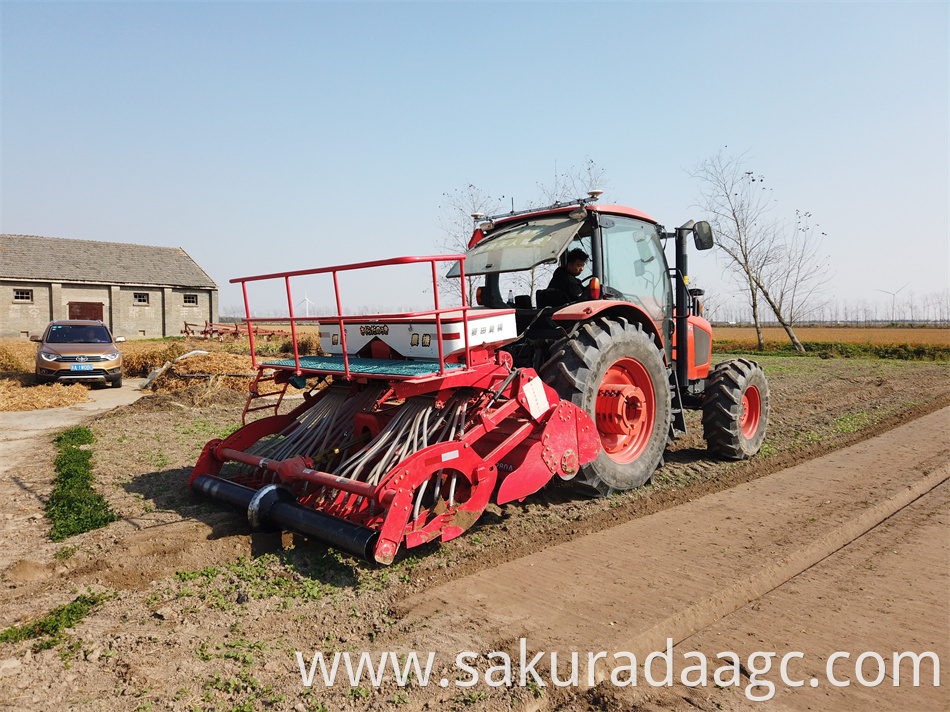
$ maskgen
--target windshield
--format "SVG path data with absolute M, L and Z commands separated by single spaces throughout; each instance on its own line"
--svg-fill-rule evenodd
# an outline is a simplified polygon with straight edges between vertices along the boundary
M 672 316 L 673 302 L 667 264 L 656 225 L 628 217 L 610 216 L 601 219 L 605 283 L 621 292 L 627 300 L 642 307 L 654 321 L 659 322 Z
M 583 225 L 585 221 L 577 221 L 563 214 L 558 216 L 540 218 L 501 228 L 466 253 L 465 268 L 466 275 L 477 275 L 526 270 L 546 262 L 555 262 Z M 458 277 L 460 272 L 457 262 L 447 277 Z
M 46 339 L 46 343 L 100 343 L 107 344 L 113 341 L 105 327 L 93 325 L 52 325 Z

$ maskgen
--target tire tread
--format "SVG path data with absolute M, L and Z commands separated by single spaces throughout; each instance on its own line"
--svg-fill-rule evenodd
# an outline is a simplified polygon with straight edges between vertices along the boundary
M 761 367 L 754 361 L 739 358 L 717 364 L 707 379 L 703 407 L 703 435 L 709 450 L 721 458 L 735 460 L 747 459 L 759 451 L 764 440 L 770 408 L 770 401 L 768 385 Z M 759 430 L 750 438 L 745 438 L 739 426 L 742 404 L 742 397 L 748 386 L 754 384 L 759 392 L 761 409 Z

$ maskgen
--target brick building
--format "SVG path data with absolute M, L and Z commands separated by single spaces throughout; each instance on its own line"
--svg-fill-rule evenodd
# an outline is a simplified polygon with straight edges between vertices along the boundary
M 2 234 L 0 238 L 0 338 L 25 337 L 32 333 L 40 333 L 51 319 L 102 319 L 116 335 L 131 338 L 147 338 L 180 335 L 184 322 L 218 321 L 218 287 L 183 249 L 31 236 Z

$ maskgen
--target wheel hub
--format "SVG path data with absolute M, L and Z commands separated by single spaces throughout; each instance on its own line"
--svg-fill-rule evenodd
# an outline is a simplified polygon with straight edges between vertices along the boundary
M 741 411 L 739 419 L 739 426 L 742 433 L 745 438 L 749 439 L 753 437 L 758 429 L 759 425 L 761 410 L 761 403 L 759 394 L 757 388 L 750 385 L 743 395 L 741 403 Z
M 656 398 L 651 379 L 645 367 L 634 358 L 621 358 L 613 363 L 605 372 L 598 387 L 594 413 L 602 445 L 607 456 L 619 463 L 628 463 L 637 459 L 644 451 L 650 441 L 655 426 Z
M 598 428 L 601 433 L 609 433 L 629 436 L 634 435 L 641 429 L 646 418 L 644 393 L 641 389 L 633 385 L 629 385 L 618 388 L 601 388 L 598 392 L 598 396 L 596 404 L 596 417 Z

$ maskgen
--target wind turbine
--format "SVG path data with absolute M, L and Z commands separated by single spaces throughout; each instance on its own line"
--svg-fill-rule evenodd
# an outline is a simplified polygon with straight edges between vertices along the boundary
M 877 289 L 874 290 L 884 293 L 890 294 L 892 297 L 892 302 L 891 321 L 893 322 L 895 319 L 895 315 L 896 295 L 912 283 L 909 281 L 899 289 L 897 291 L 893 292 L 887 290 Z
M 305 307 L 305 316 L 309 318 L 310 316 L 309 312 L 310 306 L 314 304 L 308 297 L 306 293 L 304 299 L 299 302 L 294 308 L 298 308 L 302 303 Z

